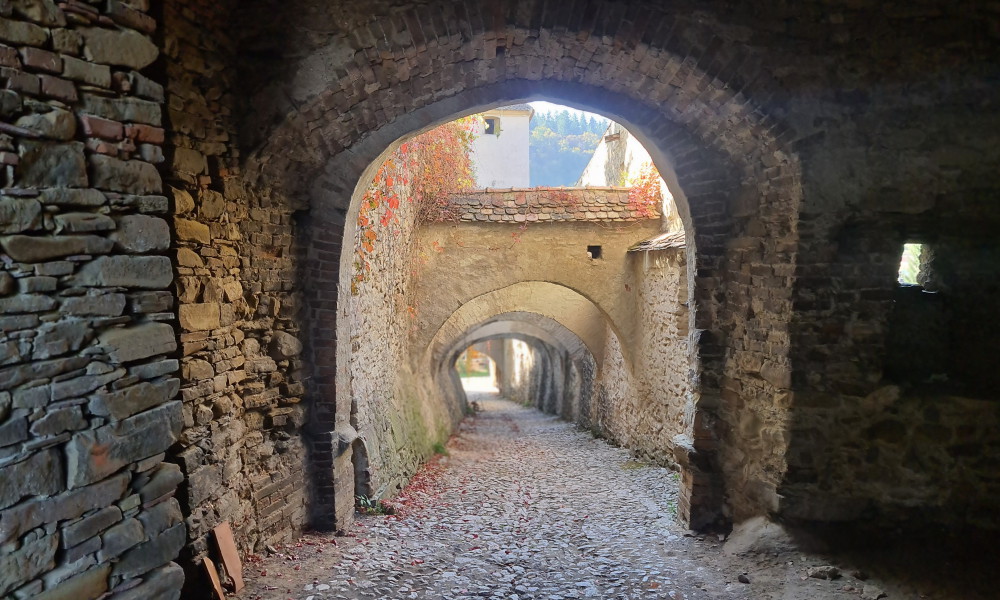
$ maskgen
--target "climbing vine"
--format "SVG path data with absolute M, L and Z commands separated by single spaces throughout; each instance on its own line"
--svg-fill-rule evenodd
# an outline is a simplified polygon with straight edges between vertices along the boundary
M 357 296 L 359 284 L 367 278 L 372 269 L 370 260 L 375 252 L 377 240 L 388 231 L 398 236 L 399 231 L 391 228 L 392 224 L 398 221 L 402 202 L 414 203 L 417 223 L 449 218 L 449 212 L 453 210 L 447 202 L 448 195 L 471 189 L 475 184 L 475 173 L 470 155 L 474 138 L 475 117 L 467 117 L 443 125 L 410 139 L 393 152 L 379 168 L 360 201 L 355 249 L 354 274 L 351 281 L 351 294 Z
M 661 179 L 657 170 L 651 162 L 647 161 L 640 168 L 638 173 L 628 181 L 629 192 L 628 196 L 629 208 L 632 212 L 643 218 L 649 218 L 658 215 L 659 207 L 663 201 L 661 183 Z

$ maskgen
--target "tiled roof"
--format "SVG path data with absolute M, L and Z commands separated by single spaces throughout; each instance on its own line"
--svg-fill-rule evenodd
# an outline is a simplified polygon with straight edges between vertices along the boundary
M 629 252 L 674 249 L 685 248 L 685 236 L 684 232 L 671 232 L 661 234 L 655 237 L 638 243 L 629 248 Z
M 595 221 L 602 222 L 619 222 L 659 219 L 659 206 L 649 207 L 644 210 L 629 204 L 628 188 L 618 187 L 569 188 L 559 187 L 555 188 L 525 188 L 491 189 L 453 195 L 449 200 L 452 207 L 449 218 L 439 220 L 449 220 L 520 223 L 525 222 Z

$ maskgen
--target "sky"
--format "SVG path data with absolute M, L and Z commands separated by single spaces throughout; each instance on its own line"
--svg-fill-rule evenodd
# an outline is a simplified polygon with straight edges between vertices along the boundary
M 568 110 L 572 114 L 581 114 L 598 119 L 606 122 L 608 119 L 599 114 L 583 111 L 570 107 L 543 101 L 533 101 L 529 103 L 536 112 L 543 113 L 557 112 L 563 110 Z

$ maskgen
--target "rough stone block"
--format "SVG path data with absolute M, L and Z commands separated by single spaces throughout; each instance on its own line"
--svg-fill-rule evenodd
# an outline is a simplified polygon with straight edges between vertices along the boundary
M 119 122 L 133 122 L 157 126 L 161 125 L 161 108 L 159 103 L 130 97 L 122 98 L 108 98 L 92 94 L 82 94 L 82 101 L 83 112 Z
M 198 304 L 184 304 L 178 307 L 178 313 L 179 321 L 182 328 L 187 331 L 202 331 L 215 329 L 219 328 L 221 311 L 219 303 L 202 303 Z
M 105 394 L 98 394 L 91 397 L 89 408 L 91 413 L 101 416 L 107 416 L 113 421 L 119 421 L 139 412 L 163 403 L 175 397 L 179 389 L 180 383 L 179 379 L 173 378 L 165 381 L 154 383 L 142 383 L 120 390 Z
M 195 241 L 204 244 L 210 244 L 212 239 L 210 229 L 208 225 L 187 219 L 174 218 L 175 230 L 178 239 L 186 241 Z
M 48 37 L 45 29 L 36 25 L 20 21 L 4 18 L 0 18 L 0 40 L 15 44 L 22 44 L 32 46 L 40 46 L 44 45 Z
M 161 218 L 144 215 L 126 215 L 118 219 L 118 228 L 110 237 L 115 241 L 118 248 L 131 253 L 143 253 L 168 249 L 170 244 L 170 233 L 168 223 Z
M 174 210 L 175 214 L 183 214 L 188 213 L 194 210 L 195 206 L 194 200 L 191 194 L 187 190 L 171 187 L 171 190 L 174 201 Z
M 78 99 L 75 85 L 70 81 L 63 78 L 45 74 L 40 74 L 38 78 L 40 82 L 41 90 L 41 94 L 46 97 L 54 98 L 70 104 L 75 103 Z
M 90 189 L 77 189 L 57 188 L 42 191 L 39 199 L 44 205 L 53 204 L 64 206 L 97 207 L 105 205 L 108 202 L 106 196 L 98 190 Z
M 18 550 L 0 555 L 0 594 L 5 594 L 36 577 L 40 574 L 53 568 L 55 564 L 55 555 L 58 548 L 58 535 L 49 535 L 33 542 L 25 544 Z
M 20 235 L 0 236 L 0 245 L 7 254 L 16 261 L 30 263 L 36 263 L 71 255 L 92 254 L 105 254 L 113 248 L 113 242 L 103 237 L 86 235 L 41 237 Z
M 122 520 L 122 511 L 116 506 L 109 506 L 81 520 L 63 528 L 63 547 L 70 548 L 98 535 L 116 523 Z
M 136 31 L 125 29 L 110 29 L 94 27 L 85 27 L 78 30 L 84 38 L 84 54 L 87 59 L 97 63 L 128 67 L 133 69 L 140 70 L 152 63 L 159 56 L 159 51 L 155 44 L 146 36 Z
M 78 406 L 74 406 L 49 412 L 43 417 L 32 423 L 31 432 L 35 437 L 45 437 L 57 435 L 67 431 L 81 430 L 87 427 L 87 421 L 83 418 L 81 410 Z
M 38 328 L 38 334 L 33 341 L 32 359 L 41 360 L 52 358 L 69 352 L 79 350 L 82 345 L 90 339 L 91 333 L 90 323 L 86 321 L 60 321 L 53 323 L 47 323 Z
M 87 295 L 70 297 L 63 300 L 60 309 L 63 314 L 83 316 L 119 316 L 123 314 L 126 301 L 125 295 L 118 293 L 88 293 Z
M 63 70 L 62 74 L 65 78 L 98 87 L 110 88 L 112 79 L 109 66 L 96 64 L 68 56 L 63 58 Z
M 21 117 L 14 123 L 19 127 L 33 131 L 42 137 L 62 141 L 68 141 L 74 139 L 76 132 L 76 120 L 73 114 L 69 111 L 57 108 L 53 108 L 47 112 L 39 114 L 29 114 Z
M 178 502 L 175 498 L 170 498 L 140 512 L 137 518 L 142 523 L 147 536 L 154 537 L 173 526 L 182 522 L 183 518 Z
M 103 333 L 98 337 L 101 343 L 108 347 L 108 354 L 112 364 L 120 364 L 149 357 L 159 354 L 166 354 L 176 350 L 176 342 L 173 327 L 165 323 L 146 323 L 140 325 L 124 328 L 114 329 Z
M 187 148 L 176 148 L 174 154 L 172 166 L 175 172 L 198 175 L 207 172 L 207 160 L 204 154 L 196 150 Z
M 50 26 L 62 27 L 66 25 L 66 20 L 65 15 L 53 0 L 12 0 L 10 3 L 15 13 L 41 25 Z
M 110 231 L 116 229 L 116 224 L 114 220 L 106 215 L 95 213 L 77 213 L 67 213 L 56 215 L 53 220 L 56 226 L 56 235 L 63 232 L 76 233 L 82 233 L 100 231 Z
M 162 188 L 160 176 L 155 167 L 148 163 L 140 161 L 124 161 L 108 156 L 95 154 L 90 156 L 90 163 L 93 175 L 93 186 L 100 189 L 132 194 L 152 194 L 159 193 Z
M 34 597 L 34 600 L 79 600 L 102 597 L 108 588 L 108 577 L 111 569 L 111 565 L 101 565 L 60 583 L 55 587 Z
M 24 416 L 12 419 L 0 424 L 0 447 L 6 447 L 23 441 L 28 438 L 28 429 L 27 420 Z
M 134 588 L 114 596 L 114 600 L 178 600 L 184 580 L 184 571 L 178 566 L 172 562 L 148 574 L 144 579 L 143 583 Z M 161 551 L 161 555 L 169 554 L 170 546 Z M 170 543 L 174 542 L 171 537 Z
M 54 497 L 29 501 L 0 512 L 0 544 L 17 537 L 43 523 L 50 523 L 77 518 L 89 511 L 106 506 L 121 498 L 125 491 L 129 479 L 127 475 L 122 475 L 70 492 L 64 493 Z
M 201 257 L 195 252 L 188 248 L 178 248 L 176 253 L 178 265 L 182 267 L 198 268 L 206 266 Z
M 75 285 L 84 286 L 127 287 L 154 289 L 166 288 L 174 278 L 170 259 L 164 256 L 103 256 L 84 265 L 74 279 Z
M 26 313 L 41 312 L 50 310 L 56 306 L 56 301 L 49 296 L 38 294 L 22 294 L 14 296 L 0 299 L 0 314 L 8 315 L 18 313 Z
M 58 187 L 88 187 L 87 167 L 84 157 L 84 144 L 80 142 L 58 143 L 21 140 L 20 145 L 20 162 L 17 169 L 19 184 L 24 187 L 37 187 L 41 188 Z
M 162 452 L 178 440 L 182 425 L 181 402 L 171 402 L 160 407 L 147 411 L 115 424 L 76 434 L 66 446 L 68 482 L 71 489 L 90 484 L 104 478 L 131 463 Z
M 185 541 L 185 529 L 183 524 L 178 524 L 156 537 L 128 551 L 116 565 L 113 570 L 113 575 L 125 578 L 135 577 L 167 564 L 178 554 Z M 143 598 L 148 597 L 144 594 L 134 598 Z
M 129 518 L 110 528 L 101 535 L 102 547 L 97 556 L 98 562 L 105 563 L 119 556 L 145 539 L 145 535 L 141 524 L 136 518 Z
M 209 499 L 219 491 L 222 487 L 222 465 L 206 465 L 189 474 L 188 479 L 189 500 L 192 506 L 197 506 Z
M 37 229 L 42 226 L 41 214 L 42 206 L 36 199 L 0 196 L 0 233 L 10 234 Z
M 54 448 L 35 453 L 27 460 L 0 468 L 0 480 L 3 484 L 0 488 L 0 509 L 9 507 L 24 497 L 36 495 L 50 495 L 56 493 L 62 489 L 63 470 L 62 457 Z
M 285 360 L 299 355 L 303 349 L 302 343 L 294 336 L 281 330 L 273 332 L 271 342 L 271 355 L 276 361 Z
M 62 69 L 62 61 L 59 55 L 49 51 L 28 47 L 20 49 L 20 53 L 24 66 L 32 70 L 46 71 L 54 73 L 60 73 Z
M 138 490 L 140 495 L 141 500 L 145 503 L 150 502 L 174 491 L 184 478 L 178 465 L 170 463 L 161 463 L 148 481 Z

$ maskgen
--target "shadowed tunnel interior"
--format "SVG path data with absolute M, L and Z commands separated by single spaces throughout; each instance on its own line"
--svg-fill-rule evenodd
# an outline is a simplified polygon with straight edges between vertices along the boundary
M 204 598 L 208 564 L 222 565 L 216 539 L 223 535 L 245 557 L 310 531 L 351 532 L 358 496 L 394 496 L 450 436 L 466 413 L 451 367 L 457 351 L 480 342 L 526 344 L 524 379 L 503 384 L 646 460 L 678 471 L 677 517 L 686 527 L 725 530 L 761 520 L 819 530 L 852 528 L 876 538 L 876 528 L 995 531 L 1000 523 L 1000 410 L 995 345 L 1000 336 L 1000 186 L 998 13 L 990 3 L 886 0 L 780 3 L 504 0 L 490 2 L 273 0 L 54 2 L 0 2 L 0 518 L 0 598 Z M 661 215 L 608 216 L 629 205 L 623 189 L 476 189 L 452 198 L 465 221 L 419 220 L 415 203 L 401 201 L 374 240 L 366 237 L 361 200 L 388 158 L 403 156 L 415 136 L 462 117 L 541 99 L 607 116 L 644 146 L 671 195 L 677 228 L 665 231 Z M 898 280 L 904 245 L 924 243 L 915 280 Z M 412 191 L 412 179 L 394 176 L 390 185 L 397 201 Z

